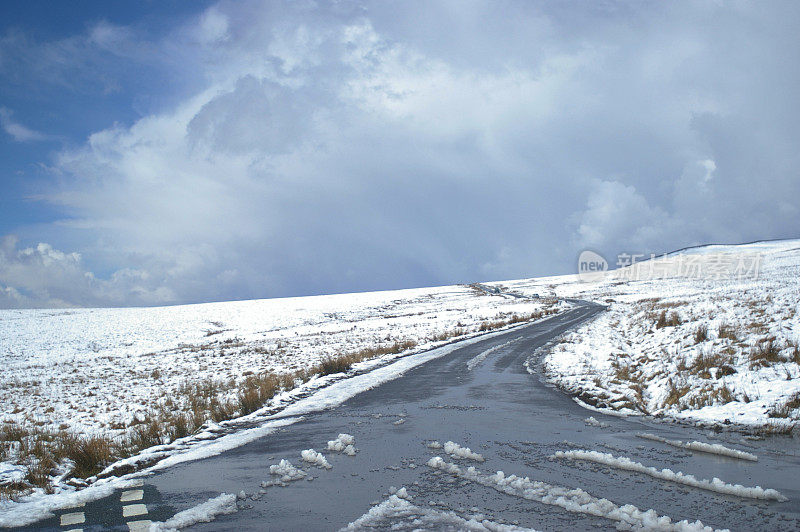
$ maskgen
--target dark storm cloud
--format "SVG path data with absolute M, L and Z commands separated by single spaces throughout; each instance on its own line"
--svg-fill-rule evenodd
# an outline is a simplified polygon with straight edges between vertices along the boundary
M 792 3 L 463 3 L 377 3 L 220 4 L 174 32 L 166 45 L 206 80 L 173 108 L 95 133 L 84 146 L 62 151 L 55 162 L 60 184 L 42 197 L 66 210 L 70 217 L 42 233 L 52 243 L 68 235 L 82 253 L 69 266 L 118 272 L 109 278 L 80 284 L 81 290 L 56 298 L 71 304 L 147 304 L 389 288 L 572 272 L 579 250 L 655 252 L 701 242 L 796 236 L 800 228 L 796 89 L 798 80 L 797 6 Z M 0 269 L 0 296 L 39 305 L 53 300 L 58 287 L 28 287 L 18 249 L 8 243 Z M 125 31 L 125 48 L 131 49 L 132 33 Z

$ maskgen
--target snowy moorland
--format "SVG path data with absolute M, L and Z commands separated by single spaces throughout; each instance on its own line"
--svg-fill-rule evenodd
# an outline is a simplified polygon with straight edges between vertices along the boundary
M 708 275 L 674 276 L 644 280 L 626 280 L 624 272 L 599 281 L 582 283 L 574 276 L 507 282 L 501 284 L 520 292 L 531 291 L 592 300 L 608 305 L 610 310 L 562 338 L 544 357 L 543 366 L 548 376 L 563 389 L 580 397 L 585 403 L 626 413 L 642 413 L 710 424 L 730 424 L 780 432 L 789 431 L 800 417 L 800 240 L 789 240 L 734 246 L 706 246 L 682 251 L 683 258 L 719 261 L 720 256 L 735 264 L 737 257 L 761 256 L 758 275 Z M 681 257 L 675 254 L 646 265 L 655 267 Z
M 452 341 L 555 313 L 567 304 L 550 299 L 526 299 L 507 294 L 494 294 L 473 286 L 443 287 L 355 294 L 233 302 L 154 308 L 42 310 L 0 310 L 0 361 L 5 369 L 0 376 L 0 401 L 4 407 L 0 427 L 0 488 L 12 493 L 35 486 L 47 487 L 65 473 L 84 477 L 97 473 L 105 464 L 147 448 L 184 437 L 210 421 L 218 422 L 255 412 L 280 393 L 323 375 L 343 372 L 362 361 L 425 350 Z
M 568 306 L 565 298 L 580 298 L 608 305 L 608 311 L 564 336 L 544 354 L 542 365 L 548 378 L 589 405 L 626 414 L 649 414 L 708 424 L 726 424 L 780 432 L 790 431 L 800 417 L 800 241 L 782 241 L 736 246 L 709 246 L 682 251 L 688 257 L 760 257 L 758 275 L 669 276 L 631 281 L 620 269 L 590 283 L 573 275 L 491 283 L 478 286 L 457 286 L 369 293 L 130 309 L 0 310 L 0 357 L 4 370 L 0 376 L 0 497 L 44 489 L 83 486 L 76 478 L 91 477 L 113 462 L 135 464 L 142 449 L 168 447 L 192 434 L 213 435 L 217 423 L 273 409 L 329 385 L 329 377 L 353 369 L 362 371 L 394 358 L 552 314 Z M 355 454 L 354 447 L 332 441 L 334 450 Z M 472 452 L 449 444 L 451 456 Z M 467 363 L 471 367 L 480 363 L 485 352 Z

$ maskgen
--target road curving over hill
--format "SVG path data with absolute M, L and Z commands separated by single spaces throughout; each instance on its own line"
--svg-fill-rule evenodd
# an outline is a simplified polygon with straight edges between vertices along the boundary
M 791 440 L 748 441 L 736 433 L 720 433 L 643 418 L 622 418 L 590 412 L 525 368 L 527 362 L 552 340 L 602 311 L 603 306 L 575 301 L 575 307 L 558 315 L 462 346 L 330 408 L 304 415 L 298 421 L 254 441 L 209 458 L 175 465 L 144 478 L 141 486 L 114 494 L 28 527 L 54 530 L 147 527 L 149 521 L 163 521 L 225 493 L 240 495 L 235 512 L 219 514 L 212 522 L 195 524 L 195 530 L 337 530 L 351 523 L 366 529 L 491 529 L 500 525 L 541 530 L 613 530 L 621 523 L 646 525 L 656 515 L 673 523 L 698 520 L 715 529 L 800 529 L 800 457 Z M 770 489 L 782 497 L 753 498 L 759 492 L 726 488 L 716 491 L 701 483 L 681 483 L 664 474 L 643 474 L 638 466 L 625 469 L 618 464 L 630 462 L 695 476 L 698 480 L 718 478 L 726 485 Z M 702 441 L 758 456 L 758 462 L 666 444 L 663 440 Z M 326 448 L 340 433 L 353 436 L 355 452 L 352 456 Z M 269 473 L 285 459 L 305 473 L 292 479 Z M 331 467 L 301 461 L 301 452 L 310 448 L 322 453 Z M 568 459 L 563 456 L 590 458 L 597 460 Z

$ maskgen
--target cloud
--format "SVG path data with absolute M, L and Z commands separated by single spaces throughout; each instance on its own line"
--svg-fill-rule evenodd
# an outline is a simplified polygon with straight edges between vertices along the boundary
M 0 307 L 9 308 L 90 306 L 111 305 L 153 305 L 173 301 L 176 295 L 167 288 L 158 284 L 160 280 L 148 272 L 126 269 L 119 270 L 106 280 L 97 279 L 92 272 L 86 270 L 80 254 L 63 252 L 46 243 L 39 243 L 35 246 L 23 248 L 18 247 L 18 239 L 11 234 L 0 239 Z
M 49 136 L 29 128 L 17 122 L 12 119 L 12 111 L 4 107 L 0 107 L 0 127 L 17 142 L 27 142 L 49 140 Z
M 74 304 L 150 304 L 392 288 L 570 272 L 580 248 L 589 246 L 610 256 L 620 251 L 650 253 L 705 241 L 797 236 L 799 190 L 795 96 L 784 89 L 799 78 L 796 39 L 786 13 L 774 7 L 691 5 L 671 5 L 625 6 L 510 3 L 506 11 L 483 4 L 426 3 L 424 16 L 395 4 L 270 3 L 219 3 L 163 37 L 158 46 L 131 28 L 95 27 L 89 41 L 112 50 L 122 64 L 174 65 L 172 76 L 194 80 L 190 91 L 182 84 L 170 98 L 175 103 L 128 124 L 117 124 L 93 133 L 85 144 L 61 150 L 50 164 L 59 178 L 37 197 L 65 212 L 65 218 L 47 229 L 47 239 L 19 230 L 25 241 L 42 240 L 80 252 L 80 260 L 52 261 L 67 272 L 42 288 L 19 272 L 12 283 L 0 273 L 0 284 L 28 297 Z M 18 250 L 6 253 L 7 271 L 42 268 L 43 259 L 23 259 Z M 59 283 L 72 283 L 76 289 L 58 291 Z M 100 279 L 87 270 L 110 272 Z

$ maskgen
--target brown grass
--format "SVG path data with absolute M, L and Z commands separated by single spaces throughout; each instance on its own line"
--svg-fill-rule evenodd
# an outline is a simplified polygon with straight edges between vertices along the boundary
M 654 308 L 669 309 L 679 308 L 683 306 L 687 305 L 688 301 L 673 301 L 671 302 L 661 302 L 654 305 Z
M 751 349 L 749 356 L 750 364 L 751 369 L 759 366 L 764 367 L 777 362 L 781 362 L 780 353 L 780 349 L 777 345 L 774 337 L 761 338 Z
M 506 319 L 490 320 L 482 322 L 478 329 L 479 332 L 485 332 L 505 327 L 509 325 L 525 322 L 538 320 L 546 316 L 551 315 L 557 312 L 557 310 L 552 308 L 521 315 L 515 314 Z
M 792 348 L 792 352 L 790 356 L 791 361 L 795 363 L 800 365 L 800 348 L 796 342 L 792 341 L 788 341 L 786 346 Z
M 721 339 L 728 339 L 734 342 L 738 342 L 738 337 L 736 333 L 736 329 L 732 326 L 728 324 L 723 323 L 718 326 L 718 337 Z
M 102 436 L 81 437 L 69 434 L 57 440 L 60 447 L 60 454 L 74 462 L 73 476 L 84 478 L 94 475 L 101 471 L 104 467 L 110 463 L 114 455 L 113 442 L 109 438 Z
M 695 343 L 700 343 L 708 340 L 708 330 L 706 324 L 701 324 L 695 331 L 694 335 L 694 339 Z
M 164 443 L 165 429 L 163 422 L 159 420 L 156 416 L 151 414 L 146 420 L 133 426 L 128 433 L 128 444 L 132 453 L 139 449 L 143 449 Z
M 128 426 L 124 435 L 114 439 L 104 436 L 83 437 L 63 430 L 47 431 L 30 424 L 25 426 L 11 422 L 0 426 L 0 459 L 7 459 L 11 456 L 10 445 L 16 445 L 15 460 L 28 466 L 30 472 L 24 482 L 0 486 L 0 498 L 11 498 L 28 492 L 34 487 L 52 489 L 50 484 L 54 467 L 67 458 L 74 463 L 73 476 L 84 478 L 95 475 L 115 460 L 133 455 L 147 448 L 167 443 L 194 433 L 209 419 L 219 422 L 231 419 L 257 411 L 278 394 L 308 380 L 313 376 L 347 372 L 358 362 L 389 354 L 398 354 L 415 348 L 418 344 L 412 340 L 399 340 L 387 345 L 366 348 L 353 352 L 331 355 L 315 366 L 288 373 L 263 372 L 258 374 L 249 373 L 242 379 L 192 381 L 180 386 L 174 396 L 161 401 L 159 406 Z M 476 330 L 480 332 L 493 330 L 514 324 L 537 319 L 555 313 L 556 309 L 547 309 L 529 314 L 507 316 L 500 319 L 483 322 Z M 212 350 L 217 347 L 235 347 L 243 344 L 239 338 L 199 346 L 183 346 L 182 349 L 191 351 Z M 436 334 L 428 340 L 443 341 L 465 335 L 469 332 L 464 326 Z M 149 375 L 154 379 L 159 379 L 161 374 L 156 370 Z
M 690 397 L 684 401 L 686 407 L 697 409 L 716 404 L 725 404 L 734 401 L 735 397 L 732 391 L 725 385 L 719 387 L 709 386 L 704 386 Z
M 0 498 L 12 498 L 30 491 L 32 487 L 50 488 L 53 467 L 67 458 L 75 464 L 71 476 L 85 478 L 96 474 L 115 460 L 129 456 L 153 446 L 167 443 L 192 434 L 208 419 L 220 422 L 251 413 L 262 407 L 281 391 L 294 388 L 298 382 L 305 382 L 315 375 L 325 375 L 347 371 L 357 362 L 388 354 L 397 354 L 416 347 L 416 342 L 407 340 L 328 357 L 315 366 L 294 372 L 281 374 L 270 372 L 249 375 L 242 381 L 219 381 L 211 379 L 186 383 L 178 389 L 176 397 L 165 400 L 162 405 L 131 425 L 124 436 L 114 440 L 104 436 L 85 437 L 63 431 L 47 431 L 34 427 L 8 423 L 0 426 L 0 457 L 6 459 L 10 456 L 9 445 L 17 445 L 16 460 L 28 467 L 29 473 L 25 481 L 17 484 L 0 486 Z M 240 341 L 235 339 L 223 343 L 232 344 Z
M 620 362 L 617 360 L 612 361 L 612 366 L 616 378 L 621 381 L 632 381 L 636 380 L 631 365 L 626 363 Z
M 794 424 L 773 423 L 769 423 L 757 429 L 760 433 L 768 435 L 791 435 L 794 429 Z
M 238 396 L 239 409 L 242 415 L 246 415 L 255 411 L 262 407 L 268 401 L 283 389 L 293 385 L 293 380 L 291 383 L 283 376 L 270 372 L 267 372 L 256 375 L 249 375 L 242 384 Z
M 786 418 L 793 417 L 792 413 L 800 407 L 800 393 L 796 393 L 788 400 L 782 404 L 777 405 L 770 410 L 768 416 L 772 418 Z
M 731 365 L 731 357 L 723 353 L 711 353 L 703 351 L 697 356 L 687 368 L 687 370 L 706 379 L 711 378 L 711 369 L 719 369 L 718 376 L 723 376 L 719 374 L 724 366 L 732 369 Z
M 664 401 L 664 406 L 677 406 L 682 409 L 680 402 L 683 397 L 689 392 L 691 386 L 683 385 L 677 386 L 672 379 L 668 379 L 668 394 Z
M 660 313 L 656 322 L 656 328 L 659 329 L 666 327 L 673 326 L 679 326 L 682 322 L 677 312 L 670 312 L 668 316 L 666 310 L 662 310 L 662 312 Z

